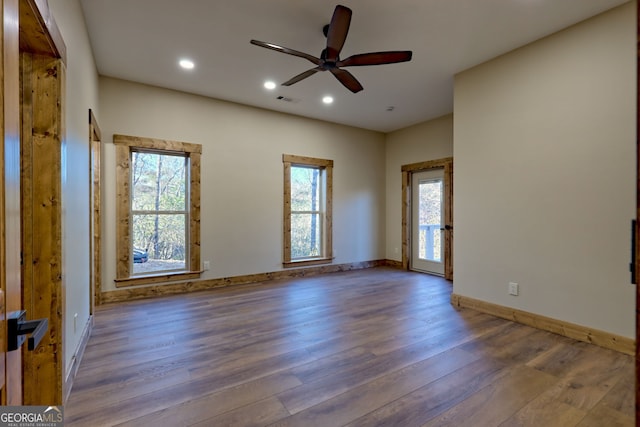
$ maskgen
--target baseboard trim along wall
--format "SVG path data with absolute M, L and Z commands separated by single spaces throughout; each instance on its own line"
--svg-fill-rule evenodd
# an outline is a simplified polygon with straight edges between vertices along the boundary
M 158 285 L 105 292 L 101 292 L 101 304 L 112 303 L 168 295 L 180 294 L 217 288 L 238 285 L 250 284 L 280 279 L 304 277 L 322 274 L 370 268 L 382 266 L 397 267 L 398 262 L 389 260 L 376 260 L 351 263 L 330 265 L 293 269 L 288 269 L 280 271 L 212 279 L 197 280 L 163 285 Z
M 402 261 L 388 260 L 388 259 L 383 262 L 385 262 L 384 265 L 390 267 L 398 269 L 403 269 L 403 265 Z
M 66 375 L 63 386 L 63 402 L 66 403 L 71 391 L 78 369 L 92 332 L 94 321 L 93 315 L 92 317 L 91 315 L 83 330 L 80 341 L 72 358 L 72 362 Z
M 561 335 L 570 338 L 589 343 L 630 355 L 635 355 L 635 340 L 625 337 L 579 325 L 520 310 L 455 294 L 451 294 L 451 302 L 455 307 L 464 308 L 468 308 L 529 326 Z

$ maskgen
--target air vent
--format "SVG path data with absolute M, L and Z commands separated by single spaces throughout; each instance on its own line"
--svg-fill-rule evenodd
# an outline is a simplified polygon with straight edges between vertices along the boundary
M 295 103 L 299 102 L 299 100 L 283 96 L 277 96 L 277 98 L 276 99 L 284 102 Z

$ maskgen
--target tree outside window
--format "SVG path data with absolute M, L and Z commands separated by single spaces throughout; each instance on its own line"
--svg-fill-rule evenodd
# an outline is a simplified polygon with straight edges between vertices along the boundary
M 158 283 L 197 278 L 201 275 L 200 258 L 200 179 L 201 145 L 183 142 L 122 135 L 114 135 L 113 141 L 116 148 L 116 174 L 117 196 L 116 201 L 117 243 L 116 247 L 117 269 L 116 287 L 131 286 L 152 283 Z
M 307 264 L 329 263 L 332 258 L 331 239 L 331 214 L 332 174 L 333 162 L 328 160 L 288 155 L 283 155 L 285 175 L 284 204 L 284 266 Z
M 139 151 L 131 151 L 131 191 L 132 231 L 133 274 L 142 274 L 161 271 L 185 270 L 188 256 L 187 238 L 189 215 L 187 203 L 187 179 L 188 156 Z

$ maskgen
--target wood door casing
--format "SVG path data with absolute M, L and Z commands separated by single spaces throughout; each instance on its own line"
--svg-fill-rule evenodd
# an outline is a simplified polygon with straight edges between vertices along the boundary
M 453 166 L 453 157 L 440 159 L 404 165 L 401 167 L 402 177 L 402 269 L 409 270 L 411 244 L 411 230 L 410 226 L 411 208 L 411 182 L 413 173 L 433 169 L 444 168 L 444 210 L 445 226 L 451 227 L 444 232 L 444 277 L 448 280 L 453 280 Z
M 640 224 L 640 166 L 640 127 L 640 7 L 636 9 L 637 16 L 637 70 L 636 68 L 637 75 L 636 80 L 637 84 L 636 115 L 637 116 L 636 123 L 637 128 L 636 135 L 636 153 L 637 157 L 636 170 L 637 177 L 636 182 L 636 224 Z M 635 407 L 636 425 L 640 427 L 640 328 L 638 327 L 640 324 L 640 285 L 636 284 L 636 357 L 635 370 L 636 374 L 635 389 Z M 635 231 L 635 258 L 633 261 L 636 274 L 640 271 L 640 234 L 638 230 L 640 227 L 636 226 Z
M 52 293 L 44 289 L 25 287 L 21 265 L 22 253 L 25 249 L 21 235 L 35 232 L 31 225 L 23 222 L 24 217 L 22 193 L 23 188 L 22 135 L 24 131 L 22 125 L 24 100 L 33 92 L 23 91 L 23 75 L 21 53 L 27 52 L 45 56 L 58 62 L 64 57 L 65 48 L 45 0 L 0 0 L 3 22 L 0 27 L 2 51 L 0 77 L 2 81 L 0 92 L 2 111 L 0 119 L 3 135 L 0 147 L 0 252 L 0 348 L 2 369 L 0 369 L 0 404 L 7 405 L 36 404 L 50 405 L 63 403 L 49 397 L 55 393 L 55 381 L 51 384 L 39 377 L 24 376 L 25 365 L 40 357 L 62 358 L 63 348 L 58 338 L 62 335 L 50 332 L 60 330 L 62 323 L 60 307 L 63 301 L 60 293 Z M 27 313 L 28 318 L 47 317 L 50 325 L 49 334 L 44 334 L 57 342 L 27 353 L 23 349 L 7 352 L 6 319 L 8 314 L 26 307 L 38 307 L 45 315 L 35 312 Z M 38 111 L 35 118 L 49 116 L 62 127 L 62 108 L 61 97 L 56 95 L 48 88 L 44 92 L 36 93 L 33 97 L 40 96 L 39 105 L 48 107 Z M 29 169 L 40 168 L 45 171 L 49 165 L 30 164 Z M 55 233 L 38 235 L 45 242 Z M 38 184 L 31 180 L 28 188 L 35 188 Z M 62 159 L 58 156 L 52 164 L 60 164 Z M 51 67 L 46 67 L 46 75 L 50 76 Z M 62 132 L 57 132 L 55 138 L 62 138 Z M 53 300 L 58 301 L 51 307 L 47 305 Z M 27 132 L 38 137 L 37 132 Z
M 2 46 L 3 50 L 2 73 L 3 78 L 2 95 L 4 113 L 2 117 L 3 137 L 2 153 L 4 170 L 2 187 L 3 195 L 1 228 L 3 237 L 1 261 L 3 300 L 2 314 L 5 321 L 7 314 L 22 309 L 22 297 L 20 251 L 20 225 L 21 221 L 20 200 L 20 113 L 19 78 L 19 0 L 2 0 L 3 21 Z M 22 379 L 22 355 L 20 350 L 8 352 L 6 337 L 3 337 L 3 359 L 7 359 L 3 372 L 3 384 L 2 403 L 8 405 L 21 405 L 23 400 Z M 7 332 L 4 320 L 2 326 L 3 335 Z
M 62 240 L 62 111 L 60 110 L 64 67 L 58 58 L 22 52 L 23 120 L 22 163 L 31 167 L 31 176 L 23 173 L 22 181 L 30 191 L 23 194 L 22 212 L 23 236 L 22 242 L 24 266 L 32 272 L 24 275 L 23 284 L 24 308 L 27 312 L 27 318 L 49 318 L 49 329 L 41 341 L 38 351 L 24 352 L 24 403 L 30 405 L 61 405 L 63 401 L 62 383 L 63 375 L 63 323 L 61 315 L 64 311 Z
M 95 306 L 100 305 L 101 289 L 101 221 L 100 209 L 101 205 L 101 132 L 96 119 L 92 110 L 89 110 L 89 122 L 90 130 L 89 134 L 90 154 L 90 177 L 91 181 L 90 186 L 90 252 L 91 256 L 90 281 L 90 316 L 94 314 Z

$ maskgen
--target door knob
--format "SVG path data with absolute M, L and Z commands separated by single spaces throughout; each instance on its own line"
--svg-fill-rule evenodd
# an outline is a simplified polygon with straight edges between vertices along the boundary
M 37 347 L 48 328 L 48 318 L 26 321 L 26 310 L 20 311 L 16 311 L 10 314 L 7 319 L 7 323 L 8 335 L 7 339 L 8 351 L 18 350 L 27 338 L 26 334 L 32 334 L 28 339 L 28 350 L 32 351 Z

